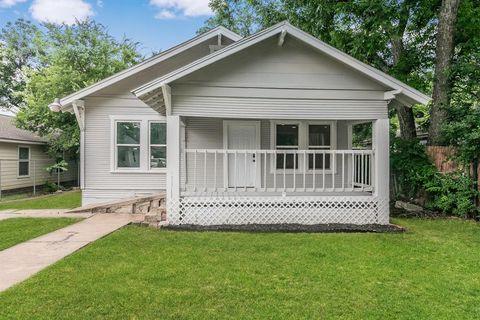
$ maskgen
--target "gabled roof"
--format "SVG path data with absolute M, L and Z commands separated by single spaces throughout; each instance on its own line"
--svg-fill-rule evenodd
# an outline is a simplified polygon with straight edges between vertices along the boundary
M 10 116 L 0 115 L 0 142 L 20 143 L 39 144 L 46 144 L 47 140 L 38 136 L 35 134 L 29 131 L 17 128 L 14 123 L 14 118 Z
M 64 111 L 73 101 L 81 99 L 126 78 L 138 73 L 180 53 L 201 43 L 213 37 L 220 35 L 224 36 L 235 42 L 243 38 L 235 33 L 223 27 L 220 26 L 208 31 L 180 44 L 151 57 L 138 64 L 126 69 L 100 81 L 61 99 L 60 102 Z
M 184 66 L 154 80 L 133 90 L 132 93 L 136 96 L 140 98 L 161 87 L 227 57 L 269 38 L 282 33 L 294 37 L 333 58 L 356 70 L 374 80 L 392 89 L 392 93 L 398 99 L 407 104 L 416 104 L 414 103 L 426 104 L 431 100 L 430 97 L 381 71 L 358 60 L 299 29 L 291 25 L 287 22 L 282 22 L 264 30 L 238 41 L 224 48 Z

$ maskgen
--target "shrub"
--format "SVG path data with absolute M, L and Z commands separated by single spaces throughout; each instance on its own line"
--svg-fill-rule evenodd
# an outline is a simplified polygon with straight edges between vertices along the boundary
M 391 169 L 397 183 L 397 193 L 394 197 L 401 197 L 416 198 L 420 191 L 424 191 L 426 195 L 425 204 L 427 208 L 449 214 L 453 214 L 459 216 L 467 216 L 478 211 L 473 201 L 478 192 L 473 189 L 473 181 L 464 171 L 458 171 L 444 174 L 438 171 L 427 155 L 425 147 L 416 140 L 406 140 L 398 138 L 393 138 L 391 146 Z

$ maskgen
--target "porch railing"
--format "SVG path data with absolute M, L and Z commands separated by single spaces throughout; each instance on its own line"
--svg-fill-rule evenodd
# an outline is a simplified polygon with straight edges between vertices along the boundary
M 188 193 L 213 193 L 222 192 L 226 193 L 253 192 L 270 192 L 274 193 L 295 192 L 313 193 L 324 192 L 372 192 L 374 187 L 373 182 L 373 177 L 375 161 L 373 150 L 255 150 L 207 149 L 186 149 L 183 154 L 182 175 L 182 191 Z

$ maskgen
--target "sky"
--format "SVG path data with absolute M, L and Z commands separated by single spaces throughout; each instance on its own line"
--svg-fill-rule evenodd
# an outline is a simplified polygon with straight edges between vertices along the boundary
M 4 27 L 7 22 L 22 18 L 39 24 L 43 22 L 73 24 L 78 20 L 92 19 L 101 23 L 107 27 L 110 34 L 119 39 L 126 37 L 140 43 L 139 49 L 144 56 L 148 57 L 154 52 L 163 51 L 195 36 L 197 30 L 201 27 L 211 14 L 208 4 L 208 0 L 0 0 L 0 28 Z M 10 113 L 0 110 L 0 114 L 10 114 Z
M 145 56 L 149 56 L 152 52 L 162 51 L 193 37 L 204 22 L 211 14 L 208 4 L 208 0 L 0 0 L 0 29 L 9 21 L 13 21 L 19 18 L 27 19 L 37 23 L 45 22 L 73 24 L 77 20 L 94 19 L 107 27 L 110 34 L 120 39 L 124 36 L 141 43 L 140 50 Z

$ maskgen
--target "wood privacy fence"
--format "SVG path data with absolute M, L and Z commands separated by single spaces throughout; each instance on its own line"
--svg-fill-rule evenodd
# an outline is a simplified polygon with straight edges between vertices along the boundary
M 453 147 L 437 146 L 427 146 L 427 152 L 430 157 L 439 171 L 445 173 L 451 172 L 459 169 L 459 165 L 452 160 L 451 161 L 451 157 L 455 154 L 455 150 Z M 480 186 L 480 165 L 476 168 L 478 174 L 479 180 L 478 182 Z M 472 174 L 473 167 L 469 170 Z

